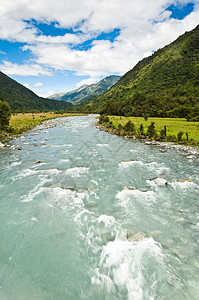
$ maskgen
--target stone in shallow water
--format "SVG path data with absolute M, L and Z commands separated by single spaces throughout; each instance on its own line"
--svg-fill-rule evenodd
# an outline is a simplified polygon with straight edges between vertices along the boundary
M 157 178 L 153 181 L 159 186 L 163 186 L 168 184 L 168 183 L 165 179 L 161 178 Z
M 147 192 L 147 189 L 143 188 L 141 188 L 140 191 L 143 192 Z
M 136 234 L 129 237 L 128 238 L 129 241 L 134 242 L 136 242 L 134 241 L 138 242 L 146 238 L 146 234 L 142 232 L 140 232 Z
M 136 190 L 136 187 L 132 186 L 133 187 L 127 187 L 127 189 L 132 190 Z
M 186 178 L 184 179 L 182 179 L 177 182 L 183 182 L 181 183 L 187 182 L 191 182 L 191 180 Z

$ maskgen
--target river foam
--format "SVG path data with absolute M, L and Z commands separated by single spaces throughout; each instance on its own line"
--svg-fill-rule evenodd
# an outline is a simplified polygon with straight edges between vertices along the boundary
M 103 246 L 98 268 L 94 269 L 94 274 L 91 280 L 93 285 L 97 285 L 102 289 L 100 290 L 106 289 L 109 294 L 116 294 L 116 287 L 119 295 L 126 294 L 125 298 L 130 299 L 142 300 L 143 299 L 155 299 L 155 295 L 157 287 L 157 283 L 153 281 L 153 277 L 150 276 L 153 272 L 153 276 L 160 271 L 160 267 L 164 274 L 164 257 L 161 246 L 152 238 L 147 238 L 138 242 L 134 242 L 115 240 Z M 146 280 L 151 281 L 151 285 L 146 289 Z M 153 266 L 151 263 L 153 260 Z

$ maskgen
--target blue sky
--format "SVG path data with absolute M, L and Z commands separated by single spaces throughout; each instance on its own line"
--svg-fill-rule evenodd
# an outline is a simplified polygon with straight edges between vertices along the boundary
M 151 54 L 158 49 L 171 42 L 186 31 L 192 30 L 198 25 L 199 15 L 199 0 L 190 1 L 186 0 L 101 0 L 76 0 L 75 4 L 70 0 L 59 0 L 55 1 L 49 0 L 14 0 L 1 0 L 0 7 L 0 70 L 11 77 L 40 95 L 46 97 L 58 92 L 67 92 L 85 84 L 96 82 L 105 77 L 112 74 L 121 75 L 133 68 L 138 61 Z

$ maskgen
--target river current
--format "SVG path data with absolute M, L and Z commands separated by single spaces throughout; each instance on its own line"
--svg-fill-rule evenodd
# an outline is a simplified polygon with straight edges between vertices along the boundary
M 114 299 L 146 300 L 159 299 L 163 300 L 199 299 L 199 161 L 197 157 L 172 149 L 164 151 L 160 148 L 120 137 L 101 131 L 94 126 L 95 116 L 65 118 L 63 123 L 56 127 L 38 131 L 38 135 L 34 135 L 34 131 L 25 134 L 10 144 L 22 146 L 22 151 L 8 148 L 0 150 L 0 300 L 89 299 L 93 300 Z M 153 180 L 157 177 L 163 178 L 169 182 L 164 186 L 157 185 Z

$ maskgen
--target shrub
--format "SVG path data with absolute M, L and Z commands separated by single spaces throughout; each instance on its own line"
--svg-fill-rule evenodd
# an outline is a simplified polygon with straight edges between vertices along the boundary
M 165 138 L 167 133 L 166 125 L 164 125 L 164 129 L 160 131 L 160 136 L 161 138 Z
M 168 135 L 167 137 L 167 141 L 170 142 L 175 142 L 177 139 L 175 135 Z
M 139 130 L 141 135 L 145 134 L 144 133 L 144 128 L 143 124 L 140 124 L 140 126 Z
M 118 130 L 122 130 L 123 128 L 123 127 L 120 122 L 118 125 Z
M 105 116 L 103 122 L 108 123 L 109 121 L 109 117 Z
M 152 123 L 148 126 L 147 131 L 147 135 L 150 137 L 154 137 L 156 135 L 155 124 L 154 122 L 150 122 Z
M 130 132 L 135 132 L 135 124 L 129 120 L 124 126 L 124 130 Z
M 184 133 L 181 131 L 179 132 L 178 133 L 178 141 L 181 141 L 182 137 Z

